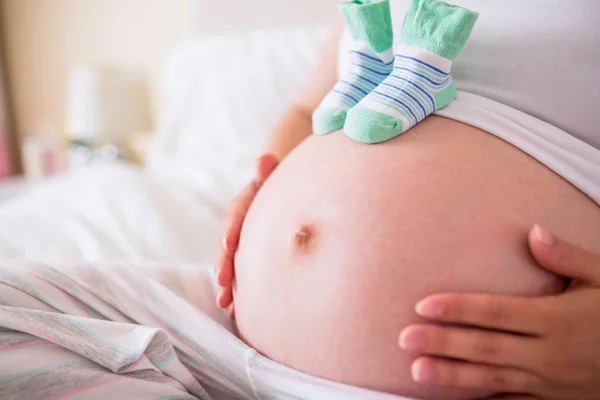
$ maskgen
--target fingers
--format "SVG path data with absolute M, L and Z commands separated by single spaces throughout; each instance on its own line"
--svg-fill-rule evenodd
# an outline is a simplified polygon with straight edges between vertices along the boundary
M 424 318 L 441 322 L 464 325 L 530 335 L 541 335 L 546 332 L 547 316 L 544 308 L 540 307 L 538 299 L 476 294 L 441 294 L 431 296 L 418 303 L 416 307 L 417 314 Z
M 226 223 L 224 243 L 225 249 L 229 251 L 235 251 L 238 245 L 244 219 L 249 209 L 251 204 L 261 186 L 256 180 L 249 184 L 242 193 L 235 199 Z
M 216 274 L 217 278 L 217 282 L 219 286 L 224 287 L 230 285 L 234 278 L 235 271 L 234 268 L 234 263 L 235 251 L 222 248 L 220 252 L 217 262 L 217 269 Z
M 600 285 L 600 254 L 594 254 L 572 244 L 555 236 L 551 233 L 536 225 L 530 232 L 529 241 L 532 254 L 538 263 L 551 271 L 563 276 L 581 280 L 592 285 Z
M 257 178 L 246 187 L 239 196 L 235 199 L 226 224 L 224 244 L 226 250 L 235 250 L 239 244 L 239 240 L 244 219 L 255 197 L 263 183 L 267 179 L 277 166 L 279 162 L 272 154 L 265 154 L 259 160 L 257 166 Z
M 404 350 L 412 351 L 431 356 L 449 358 L 476 363 L 507 367 L 514 367 L 528 370 L 540 365 L 538 344 L 539 340 L 529 337 L 488 331 L 432 325 L 411 325 L 401 333 L 399 343 Z
M 506 393 L 531 393 L 542 384 L 539 378 L 532 374 L 516 369 L 473 364 L 427 357 L 421 357 L 414 362 L 411 369 L 413 380 L 419 383 L 428 385 L 463 388 L 468 389 L 476 389 Z
M 257 174 L 259 183 L 263 183 L 268 178 L 278 165 L 280 161 L 276 157 L 271 154 L 265 154 L 259 158 L 257 166 Z
M 217 305 L 222 308 L 225 308 L 231 305 L 232 299 L 232 294 L 230 297 L 227 290 L 231 291 L 231 288 L 235 273 L 234 264 L 234 260 L 235 252 L 232 250 L 227 250 L 223 247 L 220 251 L 216 266 L 217 283 L 219 287 L 217 297 Z
M 231 303 L 227 309 L 227 314 L 229 319 L 231 320 L 235 320 L 235 306 L 233 302 L 232 305 Z
M 235 277 L 234 259 L 237 248 L 238 247 L 244 220 L 253 201 L 261 186 L 277 166 L 279 162 L 277 158 L 270 154 L 265 154 L 258 160 L 257 167 L 257 178 L 246 187 L 238 197 L 234 200 L 233 205 L 226 222 L 222 248 L 219 253 L 216 265 L 216 273 L 218 285 L 220 286 L 217 303 L 222 308 L 227 308 L 227 312 L 231 319 L 235 317 L 233 304 L 232 283 Z
M 225 309 L 227 308 L 232 304 L 233 300 L 233 289 L 231 285 L 230 286 L 219 288 L 219 291 L 217 297 L 217 305 L 221 308 Z

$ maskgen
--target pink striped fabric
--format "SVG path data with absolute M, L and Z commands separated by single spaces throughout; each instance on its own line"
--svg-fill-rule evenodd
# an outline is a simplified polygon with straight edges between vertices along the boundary
M 326 381 L 292 370 L 263 357 L 239 340 L 231 331 L 200 311 L 207 304 L 194 306 L 157 281 L 131 267 L 98 265 L 74 265 L 57 268 L 26 263 L 0 265 L 0 399 L 70 399 L 103 400 L 115 398 L 166 399 L 297 399 L 400 400 L 400 397 L 379 393 Z M 156 277 L 185 296 L 185 287 L 198 289 L 197 281 L 172 279 L 178 274 L 163 271 Z

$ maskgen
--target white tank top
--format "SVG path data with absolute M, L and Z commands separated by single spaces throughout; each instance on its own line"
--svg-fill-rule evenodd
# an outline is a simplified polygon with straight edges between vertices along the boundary
M 456 101 L 437 114 L 476 126 L 500 137 L 533 156 L 572 183 L 600 204 L 600 0 L 452 0 L 448 2 L 479 12 L 480 17 L 466 46 L 453 65 L 452 74 L 459 92 Z M 410 0 L 391 0 L 396 45 L 400 42 L 402 25 Z M 345 34 L 340 47 L 340 74 L 346 72 L 349 36 Z

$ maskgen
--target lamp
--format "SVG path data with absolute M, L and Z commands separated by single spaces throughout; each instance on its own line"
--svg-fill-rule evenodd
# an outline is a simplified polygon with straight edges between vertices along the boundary
M 131 135 L 149 130 L 151 126 L 149 99 L 146 83 L 142 76 L 131 71 L 116 68 L 79 65 L 72 68 L 69 77 L 66 111 L 66 132 L 70 140 L 71 146 L 69 157 L 71 166 L 84 165 L 96 160 L 105 161 L 113 161 L 117 159 L 126 159 L 137 161 L 129 149 Z
M 68 136 L 74 140 L 88 143 L 101 144 L 107 143 L 118 144 L 126 143 L 129 135 L 150 129 L 151 123 L 148 93 L 145 80 L 140 75 L 130 71 L 116 68 L 85 66 L 81 65 L 72 67 L 69 78 L 66 113 L 66 128 Z

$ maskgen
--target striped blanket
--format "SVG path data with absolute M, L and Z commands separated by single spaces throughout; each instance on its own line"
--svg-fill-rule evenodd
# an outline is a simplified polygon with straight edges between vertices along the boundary
M 400 399 L 395 396 L 377 393 L 322 380 L 292 370 L 263 357 L 236 337 L 220 312 L 214 306 L 214 291 L 207 289 L 206 278 L 209 274 L 180 274 L 157 269 L 151 274 L 127 266 L 85 265 L 53 267 L 29 263 L 0 264 L 0 399 L 56 399 L 150 399 L 154 400 L 183 399 L 229 400 L 238 399 Z

